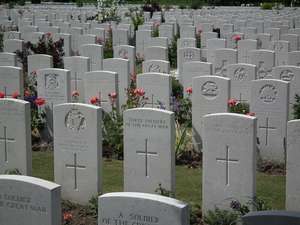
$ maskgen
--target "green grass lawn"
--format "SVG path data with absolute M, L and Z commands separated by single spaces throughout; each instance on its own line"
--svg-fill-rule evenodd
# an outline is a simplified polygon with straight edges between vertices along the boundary
M 201 169 L 190 169 L 185 166 L 176 166 L 176 198 L 190 203 L 201 204 Z M 257 196 L 267 200 L 274 209 L 284 209 L 285 201 L 285 176 L 274 176 L 258 173 L 257 180 Z M 104 161 L 104 169 L 103 174 L 104 178 L 103 183 L 103 189 L 104 193 L 118 191 L 122 191 L 123 183 L 123 162 L 114 160 L 112 161 Z M 33 176 L 45 179 L 50 181 L 54 181 L 53 174 L 53 152 L 33 152 Z

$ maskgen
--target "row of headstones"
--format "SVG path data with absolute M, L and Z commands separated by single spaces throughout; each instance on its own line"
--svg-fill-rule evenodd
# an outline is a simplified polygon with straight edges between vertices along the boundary
M 202 132 L 203 142 L 203 178 L 202 187 L 203 211 L 216 207 L 229 208 L 224 202 L 228 199 L 233 198 L 238 199 L 248 197 L 253 199 L 256 195 L 256 171 L 257 151 L 256 138 L 261 128 L 266 128 L 266 139 L 269 132 L 280 132 L 282 128 L 274 127 L 259 127 L 259 123 L 255 117 L 229 113 L 220 113 L 205 115 L 202 120 L 203 126 Z M 55 182 L 61 185 L 63 198 L 82 204 L 87 204 L 91 197 L 102 191 L 102 108 L 95 106 L 75 103 L 59 104 L 54 107 L 54 172 Z M 160 187 L 175 193 L 175 123 L 174 113 L 169 111 L 149 108 L 138 108 L 124 111 L 124 191 L 132 191 L 154 193 Z M 0 99 L 1 147 L 2 161 L 0 165 L 1 173 L 16 169 L 23 174 L 31 175 L 31 160 L 30 103 L 21 100 L 11 99 Z M 288 121 L 287 130 L 287 166 L 286 201 L 287 209 L 299 210 L 299 188 L 300 182 L 297 175 L 300 169 L 298 161 L 300 156 L 297 148 L 300 143 L 300 120 Z M 241 199 L 241 201 L 249 201 L 249 199 Z
M 22 220 L 22 224 L 39 225 L 62 225 L 61 197 L 61 187 L 57 184 L 36 178 L 27 176 L 5 175 L 0 175 L 0 223 L 7 225 L 18 225 Z M 171 198 L 152 194 L 132 192 L 116 192 L 102 195 L 98 197 L 98 225 L 123 224 L 146 224 L 169 225 L 190 225 L 190 206 L 184 202 Z M 300 221 L 299 213 L 295 212 L 273 211 L 264 211 L 260 212 L 253 212 L 246 215 L 242 218 L 244 225 L 263 225 L 268 221 L 270 225 L 282 224 L 288 221 L 293 224 L 298 224 Z
M 286 123 L 289 117 L 289 110 L 295 102 L 295 95 L 298 94 L 299 80 L 299 67 L 276 67 L 274 70 L 274 77 L 285 81 L 267 79 L 254 81 L 256 77 L 256 69 L 254 65 L 244 64 L 233 64 L 226 67 L 232 79 L 224 78 L 219 76 L 205 75 L 211 73 L 211 64 L 205 63 L 191 64 L 192 68 L 203 67 L 190 75 L 193 85 L 193 120 L 195 145 L 198 150 L 201 139 L 201 117 L 209 113 L 228 112 L 228 100 L 233 97 L 242 103 L 246 102 L 250 103 L 250 111 L 255 112 L 259 120 L 259 128 L 262 128 L 259 134 L 261 152 L 264 157 L 277 161 L 284 161 L 284 140 L 286 136 Z M 86 103 L 90 102 L 90 97 L 99 96 L 103 109 L 107 112 L 112 111 L 112 102 L 108 100 L 109 93 L 115 92 L 118 96 L 114 103 L 119 110 L 119 102 L 125 97 L 117 86 L 121 85 L 124 91 L 130 85 L 122 86 L 122 76 L 118 76 L 117 73 L 106 71 L 97 71 L 84 73 L 80 76 L 76 75 L 78 70 L 82 70 L 84 66 L 88 67 L 88 57 L 69 57 L 73 62 L 70 67 L 75 75 L 73 80 L 71 80 L 70 71 L 59 69 L 42 69 L 37 71 L 38 95 L 47 101 L 47 105 L 50 110 L 48 115 L 50 127 L 52 127 L 52 115 L 53 105 L 64 103 L 71 102 L 71 90 L 79 90 L 81 96 L 86 95 L 83 99 Z M 146 103 L 146 107 L 171 109 L 173 104 L 171 100 L 172 82 L 172 78 L 169 74 L 155 73 L 145 73 L 138 76 L 137 85 L 145 90 L 150 99 Z M 23 76 L 20 69 L 13 67 L 0 67 L 1 70 L 4 75 L 1 84 L 8 96 L 16 90 L 23 96 Z M 110 59 L 109 61 L 111 70 L 116 70 L 117 66 L 121 72 L 122 70 L 120 62 L 127 61 L 123 59 Z M 204 76 L 197 76 L 199 72 L 205 70 Z M 42 55 L 32 55 L 40 60 Z M 85 64 L 79 62 L 86 62 Z

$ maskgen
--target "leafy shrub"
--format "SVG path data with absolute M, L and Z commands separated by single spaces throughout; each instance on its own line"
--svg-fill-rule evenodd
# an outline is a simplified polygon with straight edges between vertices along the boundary
M 161 6 L 160 8 L 159 2 L 158 2 L 154 0 L 146 0 L 144 5 L 142 6 L 142 10 L 145 12 L 150 12 L 151 17 L 152 17 L 153 13 L 157 11 L 161 11 Z
M 265 2 L 261 4 L 261 9 L 266 10 L 272 10 L 273 6 L 273 3 L 267 2 Z
M 190 8 L 195 10 L 203 8 L 202 7 L 202 2 L 198 0 L 192 0 L 191 5 L 190 3 Z
M 83 0 L 76 0 L 76 6 L 79 7 L 83 7 Z
M 169 45 L 168 50 L 168 56 L 170 63 L 170 67 L 172 68 L 176 68 L 177 66 L 177 41 L 179 37 L 180 36 L 176 35 L 173 40 L 171 44 Z
M 112 31 L 111 26 L 108 31 L 108 37 L 105 41 L 104 50 L 104 56 L 105 60 L 107 58 L 113 58 L 113 50 L 112 35 Z
M 300 119 L 300 96 L 296 94 L 295 98 L 296 102 L 293 106 L 293 108 L 294 112 L 293 110 L 294 119 Z
M 30 41 L 24 44 L 24 49 L 23 51 L 19 51 L 19 50 L 16 52 L 18 60 L 19 61 L 23 64 L 23 71 L 27 72 L 27 67 L 28 63 L 27 61 L 27 57 L 32 54 L 44 54 L 51 55 L 53 58 L 53 64 L 54 68 L 63 68 L 63 61 L 64 51 L 63 49 L 64 41 L 65 40 L 61 39 L 55 42 L 53 40 L 50 33 L 48 33 L 41 38 L 40 38 L 38 43 L 33 45 Z
M 31 0 L 31 3 L 34 4 L 41 4 L 41 0 Z
M 204 217 L 204 223 L 208 225 L 235 225 L 238 223 L 236 223 L 239 217 L 239 214 L 233 211 L 218 209 L 220 208 L 216 208 L 213 210 L 209 210 L 205 216 Z

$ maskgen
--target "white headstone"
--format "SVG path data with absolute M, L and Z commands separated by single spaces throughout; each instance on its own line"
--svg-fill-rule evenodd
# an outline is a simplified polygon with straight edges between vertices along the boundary
M 103 47 L 102 45 L 94 44 L 84 44 L 86 45 L 81 45 L 79 48 L 79 54 L 82 56 L 89 57 L 90 59 L 90 71 L 95 71 L 102 70 L 103 66 Z
M 264 159 L 280 162 L 284 162 L 284 144 L 286 136 L 286 129 L 288 117 L 289 91 L 289 83 L 281 80 L 264 79 L 262 80 L 258 80 L 252 81 L 252 85 L 250 107 L 250 111 L 255 113 L 255 114 L 258 119 L 258 134 L 259 142 L 258 149 L 259 147 L 260 156 Z
M 275 55 L 274 51 L 262 50 L 252 50 L 254 51 L 250 51 L 250 63 L 253 64 L 257 66 L 257 79 L 265 79 L 272 78 L 272 69 L 275 65 Z
M 33 177 L 16 175 L 0 175 L 0 201 L 1 205 L 0 216 L 0 223 L 8 225 L 19 225 L 21 220 L 21 224 L 40 225 L 61 225 L 61 189 L 59 185 L 48 181 Z
M 176 225 L 189 225 L 189 208 L 187 204 L 178 200 L 162 196 L 151 194 L 132 192 L 119 192 L 114 193 L 108 193 L 103 195 L 99 197 L 98 221 L 98 225 L 108 225 L 113 223 L 120 224 L 148 224 L 165 225 L 169 224 Z
M 101 108 L 97 106 L 77 103 L 68 103 L 66 104 L 61 104 L 54 107 L 54 172 L 55 182 L 61 184 L 62 188 L 62 198 L 81 204 L 87 204 L 91 198 L 101 192 L 102 186 L 101 180 L 102 160 L 102 117 Z
M 256 197 L 256 128 L 257 124 L 256 118 L 239 114 L 228 113 L 208 114 L 203 119 L 203 166 L 202 189 L 202 204 L 203 212 L 209 210 L 213 210 L 217 207 L 225 209 L 230 209 L 230 199 L 239 199 L 243 204 Z
M 299 176 L 300 166 L 299 162 L 300 152 L 299 148 L 300 144 L 300 120 L 293 120 L 288 122 L 287 129 L 287 155 L 286 168 L 287 172 L 286 177 L 286 210 L 293 211 L 300 211 L 300 207 L 299 203 L 300 199 L 300 181 Z
M 0 100 L 0 155 L 1 153 L 0 162 L 0 173 L 2 174 L 8 171 L 17 169 L 20 173 L 26 175 L 30 175 L 32 170 L 31 145 L 31 118 L 30 103 L 22 100 L 14 99 L 9 99 L 5 98 Z
M 118 75 L 116 72 L 106 71 L 93 71 L 91 72 L 87 72 L 84 77 L 85 100 L 86 103 L 89 104 L 92 97 L 96 96 L 98 97 L 101 104 L 101 106 L 105 112 L 111 112 L 113 106 L 119 109 L 118 85 Z M 117 96 L 113 103 L 109 98 L 109 95 L 114 92 Z
M 135 109 L 126 110 L 123 115 L 124 115 L 124 191 L 132 191 L 154 193 L 161 185 L 161 187 L 174 193 L 175 189 L 175 153 L 174 149 L 175 145 L 175 126 L 174 113 L 169 111 L 157 109 L 143 108 L 137 108 Z

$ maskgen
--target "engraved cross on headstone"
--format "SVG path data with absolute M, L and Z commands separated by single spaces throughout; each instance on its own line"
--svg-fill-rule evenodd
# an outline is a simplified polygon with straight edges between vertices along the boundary
M 154 100 L 154 96 L 152 93 L 151 97 L 151 101 L 150 102 L 146 102 L 145 105 L 151 105 L 151 108 L 154 108 L 156 106 L 159 108 L 164 108 L 165 106 L 165 104 L 163 102 L 156 100 L 156 103 Z
M 7 134 L 7 128 L 5 125 L 3 128 L 3 137 L 0 136 L 0 142 L 3 142 L 4 146 L 4 161 L 7 162 L 8 162 L 8 146 L 10 143 L 14 143 L 15 141 L 15 139 L 13 138 L 9 138 Z
M 149 172 L 148 169 L 149 171 L 148 164 L 149 164 L 148 161 L 149 160 L 148 157 L 153 156 L 158 156 L 158 153 L 156 152 L 149 152 L 148 149 L 148 140 L 146 137 L 145 142 L 145 150 L 143 151 L 137 151 L 135 152 L 139 155 L 145 156 L 145 176 L 148 177 L 149 173 Z
M 64 165 L 67 167 L 65 168 L 70 168 L 74 170 L 74 189 L 77 189 L 78 185 L 77 172 L 78 169 L 86 169 L 86 166 L 80 165 L 78 165 L 77 158 L 77 153 L 74 153 L 74 159 L 73 164 L 68 164 Z
M 238 102 L 241 103 L 247 103 L 248 101 L 243 99 L 242 97 L 242 93 L 240 93 L 239 96 Z
M 266 147 L 268 145 L 269 135 L 269 130 L 276 130 L 276 127 L 273 127 L 269 125 L 269 119 L 267 116 L 265 125 L 261 126 L 258 127 L 261 129 L 265 129 L 265 143 Z
M 100 91 L 99 90 L 98 96 L 100 104 L 101 107 L 102 103 L 108 103 L 108 100 L 104 99 L 102 99 L 102 96 Z
M 229 152 L 229 147 L 230 146 L 226 145 L 226 157 L 224 158 L 216 158 L 217 163 L 218 162 L 225 163 L 226 169 L 226 185 L 229 185 L 229 181 L 230 169 L 230 162 L 231 164 L 235 164 L 239 163 L 239 160 L 235 159 L 230 159 Z

